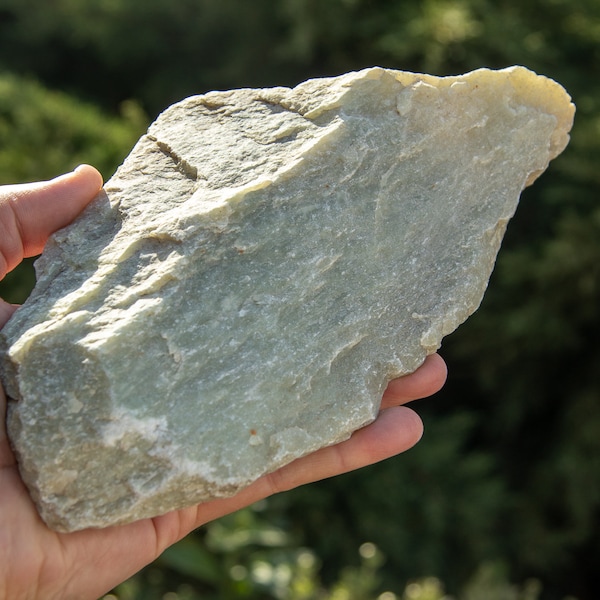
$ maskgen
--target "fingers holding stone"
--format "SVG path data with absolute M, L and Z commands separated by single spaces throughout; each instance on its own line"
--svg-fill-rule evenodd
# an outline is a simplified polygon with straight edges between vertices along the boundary
M 447 368 L 443 359 L 437 354 L 432 354 L 426 358 L 425 362 L 412 374 L 390 381 L 386 390 L 383 395 L 381 407 L 383 409 L 403 404 L 418 399 L 428 397 L 439 391 L 443 386 L 447 377 Z
M 332 446 L 323 448 L 262 477 L 232 497 L 208 502 L 195 507 L 196 514 L 191 529 L 269 496 L 307 484 L 358 469 L 394 456 L 409 449 L 419 441 L 423 432 L 423 425 L 419 416 L 408 407 L 394 407 L 382 412 L 373 423 L 357 431 L 347 440 Z
M 419 441 L 423 432 L 423 425 L 419 416 L 407 407 L 393 407 L 380 413 L 379 417 L 372 424 L 357 431 L 347 440 L 338 444 L 324 448 L 308 456 L 299 459 L 273 473 L 265 476 L 263 480 L 269 491 L 268 495 L 295 488 L 301 485 L 355 470 L 391 457 L 409 449 Z

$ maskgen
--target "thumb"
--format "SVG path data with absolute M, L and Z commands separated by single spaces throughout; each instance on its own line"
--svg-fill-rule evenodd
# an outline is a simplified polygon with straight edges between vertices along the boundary
M 49 181 L 0 187 L 0 278 L 20 263 L 23 258 L 41 253 L 49 236 L 54 232 L 70 223 L 96 195 L 102 186 L 102 177 L 96 169 L 87 165 L 82 165 L 72 172 L 58 177 Z

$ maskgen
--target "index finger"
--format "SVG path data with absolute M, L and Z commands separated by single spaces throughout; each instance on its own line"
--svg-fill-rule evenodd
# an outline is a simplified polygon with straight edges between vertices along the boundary
M 413 400 L 424 398 L 432 395 L 440 390 L 443 386 L 447 377 L 447 367 L 443 359 L 437 354 L 432 354 L 426 358 L 424 362 L 415 372 L 400 378 L 390 381 L 383 395 L 381 409 L 404 404 Z

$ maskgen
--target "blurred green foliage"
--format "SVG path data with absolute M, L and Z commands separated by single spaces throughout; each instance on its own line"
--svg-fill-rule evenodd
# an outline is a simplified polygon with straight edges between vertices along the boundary
M 447 387 L 435 400 L 416 403 L 426 422 L 426 438 L 410 453 L 371 468 L 285 494 L 207 526 L 166 552 L 157 562 L 113 592 L 119 600 L 221 598 L 442 600 L 534 600 L 595 599 L 600 585 L 600 351 L 597 345 L 600 331 L 600 0 L 109 0 L 0 0 L 0 183 L 51 177 L 84 161 L 97 165 L 108 178 L 149 120 L 167 105 L 189 94 L 240 86 L 292 85 L 308 77 L 334 74 L 373 65 L 445 75 L 477 68 L 523 64 L 564 84 L 579 107 L 570 146 L 523 197 L 517 216 L 513 219 L 482 307 L 460 330 L 445 341 L 442 353 L 451 367 Z M 32 282 L 18 272 L 1 290 L 16 299 L 24 296 Z
M 47 179 L 74 168 L 83 162 L 94 164 L 106 178 L 111 175 L 124 156 L 147 127 L 148 119 L 136 100 L 125 100 L 120 103 L 118 114 L 109 114 L 92 104 L 83 102 L 64 93 L 50 90 L 29 77 L 24 77 L 8 72 L 0 72 L 0 184 L 18 183 Z M 8 301 L 18 303 L 26 298 L 35 280 L 32 261 L 28 259 L 0 283 L 0 295 Z
M 9 73 L 0 73 L 0 183 L 11 183 L 47 179 L 75 167 L 82 162 L 93 164 L 106 176 L 111 175 L 117 165 L 147 127 L 148 119 L 138 104 L 133 100 L 122 101 L 118 115 L 110 115 L 93 105 L 84 103 L 63 93 L 49 90 L 34 80 Z

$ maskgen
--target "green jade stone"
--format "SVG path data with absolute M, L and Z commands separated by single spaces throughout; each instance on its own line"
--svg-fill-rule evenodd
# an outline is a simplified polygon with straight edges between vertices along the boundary
M 413 372 L 480 304 L 508 221 L 514 214 L 522 189 L 534 181 L 567 145 L 575 108 L 561 85 L 519 66 L 499 71 L 483 70 L 448 78 L 373 68 L 333 78 L 309 80 L 294 88 L 243 89 L 191 97 L 167 109 L 148 130 L 98 196 L 75 223 L 53 235 L 37 265 L 38 282 L 30 298 L 0 333 L 0 374 L 9 396 L 8 429 L 22 476 L 43 519 L 55 530 L 67 531 L 125 523 L 235 493 L 264 474 L 310 452 L 345 439 L 375 418 L 388 380 Z

